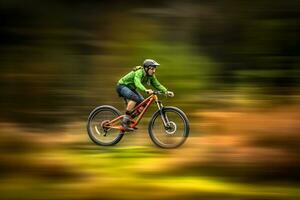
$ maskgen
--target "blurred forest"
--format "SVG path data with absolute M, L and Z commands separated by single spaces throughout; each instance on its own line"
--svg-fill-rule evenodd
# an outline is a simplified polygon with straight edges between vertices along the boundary
M 215 1 L 177 0 L 128 1 L 64 0 L 41 1 L 1 0 L 0 5 L 0 131 L 0 192 L 4 199 L 139 199 L 169 199 L 173 198 L 196 199 L 300 199 L 300 191 L 298 170 L 300 166 L 299 152 L 300 130 L 300 92 L 299 88 L 300 67 L 300 1 L 258 0 L 248 1 L 226 0 Z M 191 127 L 190 137 L 180 149 L 166 151 L 159 149 L 152 144 L 147 132 L 147 125 L 152 113 L 147 113 L 137 132 L 126 135 L 117 146 L 106 148 L 95 145 L 88 139 L 85 126 L 90 111 L 97 106 L 106 104 L 113 105 L 123 112 L 124 104 L 115 91 L 117 81 L 146 58 L 156 59 L 161 65 L 156 72 L 161 83 L 176 94 L 174 98 L 160 97 L 164 104 L 178 107 L 185 111 L 190 121 Z M 155 106 L 150 111 L 154 113 Z

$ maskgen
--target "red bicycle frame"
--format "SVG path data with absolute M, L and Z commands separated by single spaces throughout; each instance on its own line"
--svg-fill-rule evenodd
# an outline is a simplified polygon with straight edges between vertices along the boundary
M 158 98 L 157 95 L 153 94 L 152 94 L 142 102 L 134 108 L 132 112 L 133 112 L 137 111 L 140 107 L 144 107 L 142 111 L 139 114 L 136 119 L 131 119 L 132 125 L 131 123 L 130 127 L 133 128 L 138 125 L 138 124 L 150 106 L 154 101 L 158 103 Z M 117 129 L 124 132 L 124 128 L 122 126 L 118 125 L 117 125 L 120 120 L 122 120 L 125 115 L 122 115 L 106 123 L 103 127 L 109 129 Z M 158 104 L 159 109 L 160 107 L 160 105 Z

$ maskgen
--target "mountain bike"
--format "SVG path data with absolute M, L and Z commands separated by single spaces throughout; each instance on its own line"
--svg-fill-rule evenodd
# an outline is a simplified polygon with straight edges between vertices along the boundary
M 185 113 L 178 108 L 169 106 L 164 107 L 162 103 L 158 98 L 158 95 L 162 95 L 162 93 L 158 91 L 154 91 L 152 94 L 134 108 L 131 113 L 131 119 L 129 127 L 136 129 L 136 127 L 152 103 L 156 103 L 158 109 L 151 117 L 148 127 L 148 132 L 153 143 L 162 148 L 175 148 L 181 146 L 186 140 L 189 134 L 189 122 Z M 121 140 L 125 133 L 125 131 L 121 124 L 122 119 L 126 115 L 121 115 L 120 111 L 114 107 L 109 105 L 103 105 L 94 109 L 89 115 L 87 125 L 87 131 L 90 138 L 96 145 L 109 146 L 117 144 Z

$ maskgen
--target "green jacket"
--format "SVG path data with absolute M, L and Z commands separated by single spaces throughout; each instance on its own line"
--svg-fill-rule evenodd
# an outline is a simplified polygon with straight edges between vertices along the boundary
M 143 68 L 144 67 L 138 66 L 137 66 L 130 72 L 123 77 L 118 81 L 118 84 L 124 85 L 132 89 L 136 89 L 137 88 L 142 91 L 145 92 L 146 89 L 143 84 L 147 84 L 150 85 L 150 84 L 156 89 L 162 92 L 166 92 L 168 90 L 164 86 L 160 84 L 155 75 L 151 76 L 146 75 L 146 73 Z

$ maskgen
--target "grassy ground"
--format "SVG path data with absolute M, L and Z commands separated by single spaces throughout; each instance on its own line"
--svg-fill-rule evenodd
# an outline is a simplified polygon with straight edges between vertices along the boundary
M 55 133 L 33 133 L 23 130 L 12 124 L 1 124 L 1 140 L 0 192 L 3 199 L 129 199 L 171 199 L 175 198 L 192 199 L 300 199 L 300 190 L 297 172 L 298 161 L 297 156 L 297 148 L 292 141 L 286 140 L 290 145 L 279 145 L 276 141 L 284 137 L 279 137 L 276 129 L 271 130 L 273 142 L 262 142 L 262 132 L 266 133 L 263 138 L 268 138 L 269 134 L 267 130 L 268 123 L 275 123 L 271 120 L 260 123 L 260 113 L 254 113 L 210 112 L 201 114 L 202 123 L 197 123 L 200 118 L 197 113 L 191 116 L 191 136 L 181 148 L 173 150 L 163 150 L 154 146 L 147 135 L 145 127 L 140 127 L 139 132 L 126 135 L 117 146 L 105 148 L 92 144 L 86 135 L 84 123 L 77 123 L 69 125 L 64 131 Z M 288 114 L 277 128 L 286 126 L 290 128 L 285 134 L 298 139 L 296 130 L 298 125 L 292 120 L 297 119 L 293 114 Z M 242 124 L 241 120 L 256 124 L 248 127 Z M 231 123 L 238 124 L 233 129 Z M 273 118 L 276 122 L 276 116 L 273 112 Z M 243 117 L 246 113 L 248 120 Z M 202 134 L 197 133 L 201 128 Z M 296 169 L 290 167 L 296 165 Z

